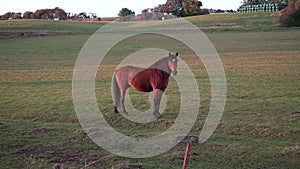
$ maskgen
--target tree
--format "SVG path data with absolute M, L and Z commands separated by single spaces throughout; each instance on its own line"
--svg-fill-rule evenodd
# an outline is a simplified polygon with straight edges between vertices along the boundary
M 43 9 L 35 10 L 37 11 L 33 13 L 35 14 L 33 14 L 35 19 L 53 19 L 57 18 L 58 19 L 63 20 L 67 19 L 67 13 L 62 9 L 57 7 L 53 9 Z
M 15 13 L 13 11 L 12 15 L 12 19 L 22 19 L 22 13 L 21 12 Z
M 40 10 L 36 10 L 34 13 L 34 19 L 51 19 L 53 17 L 53 13 L 51 9 L 38 9 Z
M 152 11 L 155 12 L 163 13 L 163 10 L 165 5 L 164 4 L 160 4 L 156 6 L 155 6 Z
M 162 11 L 162 12 L 166 13 L 170 13 L 168 14 L 173 13 L 171 14 L 175 15 L 179 12 L 177 11 L 180 10 L 182 5 L 182 1 L 184 0 L 167 0 L 167 1 L 164 5 Z
M 23 19 L 33 19 L 34 18 L 33 13 L 34 12 L 26 11 L 23 15 Z
M 130 10 L 127 8 L 122 8 L 119 12 L 118 16 L 121 17 L 125 17 L 131 15 L 135 15 L 135 12 L 131 10 Z
M 61 20 L 66 20 L 68 17 L 68 15 L 63 9 L 56 7 L 54 10 L 55 17 Z
M 182 9 L 180 10 L 182 10 L 180 14 L 182 17 L 182 15 L 185 16 L 190 16 L 203 14 L 202 10 L 199 8 L 202 6 L 202 2 L 197 0 L 183 0 L 182 5 Z
M 1 16 L 1 20 L 8 20 L 12 18 L 12 12 L 9 12 L 5 13 L 5 14 Z
M 300 26 L 300 0 L 289 0 L 288 2 L 288 6 L 282 10 L 281 9 L 279 18 L 280 16 L 279 22 L 284 25 L 287 26 L 291 27 L 294 26 Z

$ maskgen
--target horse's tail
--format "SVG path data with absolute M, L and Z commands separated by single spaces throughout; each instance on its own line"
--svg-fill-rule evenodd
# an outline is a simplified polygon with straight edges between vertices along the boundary
M 120 104 L 120 89 L 116 79 L 116 75 L 117 71 L 114 73 L 113 82 L 113 93 L 114 105 L 114 109 L 115 113 L 118 113 L 118 108 Z

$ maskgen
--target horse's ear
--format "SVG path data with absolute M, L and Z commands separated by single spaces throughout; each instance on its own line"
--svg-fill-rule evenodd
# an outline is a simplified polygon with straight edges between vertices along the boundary
M 178 56 L 178 52 L 176 52 L 176 56 Z

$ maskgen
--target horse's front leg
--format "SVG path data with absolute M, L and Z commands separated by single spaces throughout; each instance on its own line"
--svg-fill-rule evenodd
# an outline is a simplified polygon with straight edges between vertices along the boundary
M 125 98 L 126 90 L 127 90 L 129 86 L 127 85 L 126 84 L 122 90 L 121 88 L 121 95 L 120 99 L 121 107 L 121 112 L 122 112 L 127 115 L 128 115 L 128 112 L 126 110 L 124 102 L 125 102 Z
M 163 92 L 163 91 L 159 89 L 155 89 L 153 92 L 154 102 L 154 111 L 153 113 L 154 117 L 159 118 L 161 115 L 159 111 L 159 107 L 160 105 L 161 99 Z

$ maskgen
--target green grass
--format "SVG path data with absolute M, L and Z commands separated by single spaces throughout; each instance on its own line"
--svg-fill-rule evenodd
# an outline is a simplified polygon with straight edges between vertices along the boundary
M 217 14 L 198 16 L 188 18 L 189 22 L 190 21 L 206 32 L 232 31 L 263 31 L 278 30 L 278 14 L 273 12 L 257 12 L 253 13 L 246 13 L 224 14 Z
M 89 34 L 94 33 L 100 27 L 104 25 L 104 23 L 98 22 L 89 22 L 67 21 L 59 21 L 37 20 L 12 20 L 10 21 L 1 21 L 0 24 L 0 33 L 7 32 L 51 32 L 59 34 L 84 34 L 82 33 Z
M 218 51 L 224 66 L 227 80 L 227 100 L 223 117 L 213 136 L 203 144 L 192 142 L 187 168 L 297 168 L 300 164 L 299 160 L 300 120 L 300 78 L 300 29 L 284 29 L 273 24 L 277 13 L 252 13 L 250 14 L 226 14 L 192 17 L 188 19 L 201 28 L 205 28 L 205 32 Z M 57 34 L 44 37 L 37 36 L 31 37 L 0 37 L 0 45 L 0 164 L 1 168 L 51 168 L 56 163 L 62 163 L 65 168 L 79 168 L 88 165 L 89 168 L 125 168 L 130 165 L 141 165 L 145 168 L 159 168 L 163 169 L 180 168 L 182 164 L 185 148 L 185 141 L 179 144 L 169 151 L 161 155 L 145 159 L 132 159 L 115 156 L 97 146 L 83 131 L 77 119 L 72 100 L 72 78 L 74 65 L 81 48 L 92 33 L 102 26 L 102 23 L 90 23 L 59 21 L 42 21 L 29 20 L 25 21 L 10 21 L 0 22 L 0 32 L 32 32 L 51 31 Z M 153 36 L 149 39 L 160 43 L 154 45 L 150 42 L 146 43 L 141 43 L 147 34 L 129 39 L 131 45 L 121 44 L 111 51 L 97 74 L 96 95 L 99 106 L 107 121 L 117 130 L 127 135 L 145 137 L 155 135 L 171 126 L 177 117 L 178 103 L 177 94 L 178 87 L 172 78 L 166 92 L 169 101 L 166 110 L 161 119 L 145 125 L 130 122 L 118 114 L 114 114 L 110 90 L 111 76 L 116 66 L 126 55 L 149 46 L 154 47 L 163 45 L 170 50 L 175 46 L 183 60 L 193 69 L 198 83 L 201 96 L 201 105 L 198 118 L 190 134 L 198 137 L 210 106 L 210 86 L 208 76 L 203 66 L 189 50 L 179 42 L 167 43 L 161 37 Z M 149 109 L 148 95 L 130 91 L 134 97 L 133 101 L 139 110 Z M 225 25 L 241 25 L 241 28 L 235 27 L 231 28 Z

